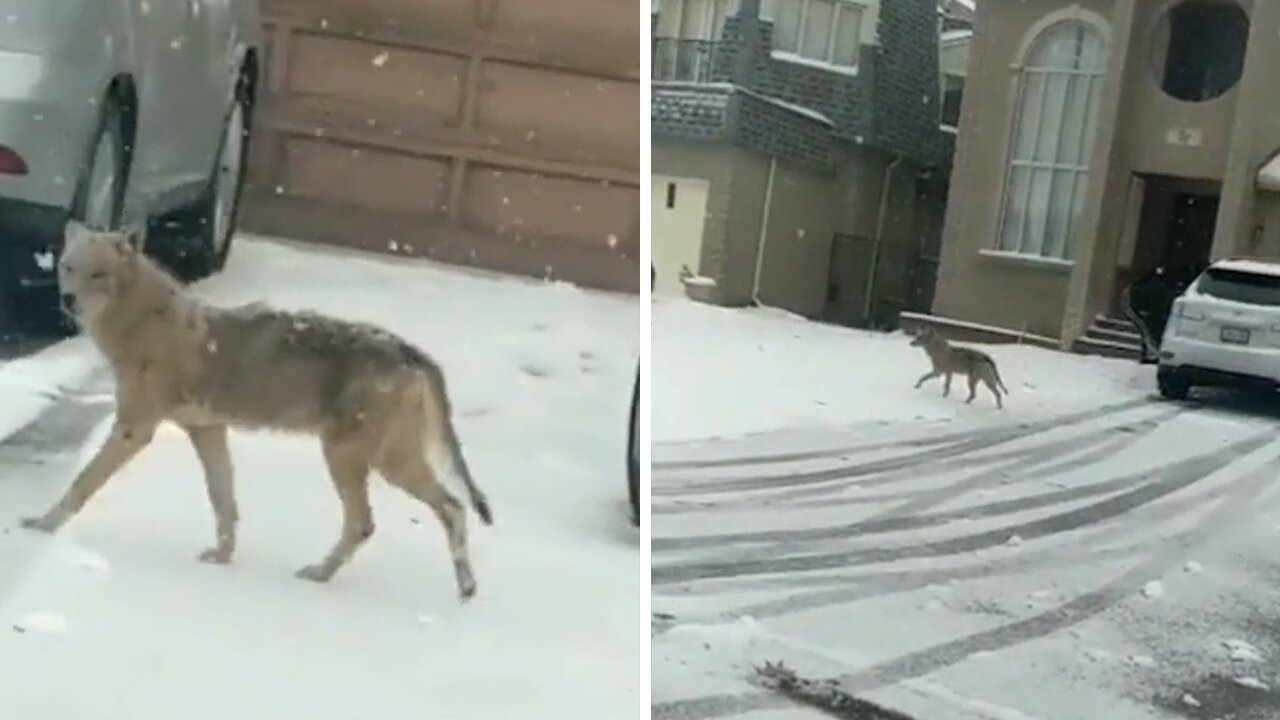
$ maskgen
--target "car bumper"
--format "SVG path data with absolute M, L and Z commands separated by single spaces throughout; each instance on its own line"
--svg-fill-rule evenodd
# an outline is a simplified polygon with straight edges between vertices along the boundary
M 17 152 L 26 162 L 29 171 L 23 176 L 0 175 L 0 197 L 43 205 L 69 207 L 94 125 L 98 120 L 102 98 L 100 70 L 40 56 L 0 50 L 0 144 Z
M 61 207 L 42 205 L 0 197 L 0 260 L 0 283 L 21 289 L 31 289 L 56 286 L 55 262 L 69 212 Z
M 1280 350 L 1267 348 L 1233 347 L 1217 343 L 1211 343 L 1172 336 L 1166 336 L 1161 345 L 1159 365 L 1160 372 L 1175 375 L 1197 385 L 1250 386 L 1275 386 L 1280 383 Z

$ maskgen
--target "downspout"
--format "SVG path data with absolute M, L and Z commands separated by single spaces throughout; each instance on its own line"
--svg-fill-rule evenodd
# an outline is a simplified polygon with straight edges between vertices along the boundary
M 769 171 L 767 176 L 763 208 L 761 212 L 760 226 L 751 297 L 753 304 L 757 306 L 762 305 L 759 295 L 762 278 L 763 264 L 768 232 L 768 225 L 778 158 L 774 155 L 770 159 Z
M 871 316 L 878 263 L 881 251 L 882 240 L 887 216 L 889 197 L 895 172 L 904 160 L 901 156 L 896 156 L 890 163 L 887 168 L 882 185 L 877 217 L 876 229 L 868 275 L 867 290 L 863 311 L 864 320 L 869 324 Z

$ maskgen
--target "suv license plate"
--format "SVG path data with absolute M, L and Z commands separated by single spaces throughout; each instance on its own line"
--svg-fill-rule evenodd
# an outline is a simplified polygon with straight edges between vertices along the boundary
M 1220 332 L 1220 337 L 1223 343 L 1244 345 L 1249 343 L 1251 334 L 1249 329 L 1232 327 L 1223 327 Z

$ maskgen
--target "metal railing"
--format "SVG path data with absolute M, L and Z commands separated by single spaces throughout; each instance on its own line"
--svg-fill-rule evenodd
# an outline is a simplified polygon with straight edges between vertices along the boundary
M 721 43 L 713 40 L 666 38 L 655 38 L 653 42 L 652 63 L 654 81 L 668 81 L 702 83 L 713 82 L 715 75 L 715 67 Z

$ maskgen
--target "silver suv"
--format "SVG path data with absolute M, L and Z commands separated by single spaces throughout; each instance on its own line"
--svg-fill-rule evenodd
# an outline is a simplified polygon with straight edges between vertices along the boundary
M 218 270 L 225 261 L 235 223 L 247 151 L 250 119 L 261 59 L 258 0 L 0 0 L 0 285 L 18 302 L 56 308 L 55 263 L 64 226 L 69 216 L 98 227 L 114 227 L 123 223 L 150 224 L 147 250 L 173 266 L 181 274 L 192 278 Z

